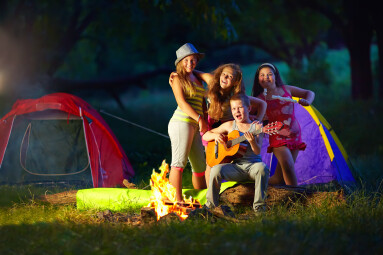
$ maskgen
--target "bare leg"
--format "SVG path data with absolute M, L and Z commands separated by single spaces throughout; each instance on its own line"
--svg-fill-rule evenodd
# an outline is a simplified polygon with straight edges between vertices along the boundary
M 196 176 L 194 173 L 192 176 L 192 181 L 194 189 L 206 189 L 206 182 L 205 177 L 204 175 L 200 176 Z
M 171 167 L 170 173 L 169 176 L 169 181 L 172 186 L 175 187 L 176 191 L 176 198 L 178 202 L 179 202 L 183 201 L 182 190 L 182 174 L 183 172 L 178 168 Z
M 209 183 L 210 175 L 211 167 L 208 165 L 206 165 L 205 176 L 206 184 L 207 188 L 209 187 Z
M 295 162 L 299 152 L 299 150 L 295 150 L 291 151 L 293 158 L 295 164 Z
M 293 151 L 293 152 L 285 146 L 281 146 L 283 147 L 278 147 L 273 149 L 273 152 L 277 158 L 281 168 L 281 170 L 285 184 L 288 185 L 297 186 L 297 180 L 295 172 L 295 168 L 294 166 L 295 160 L 298 154 L 297 150 Z
M 285 185 L 285 180 L 284 182 L 282 170 L 280 163 L 278 162 L 274 173 L 273 176 L 270 177 L 269 180 L 268 184 L 271 185 Z

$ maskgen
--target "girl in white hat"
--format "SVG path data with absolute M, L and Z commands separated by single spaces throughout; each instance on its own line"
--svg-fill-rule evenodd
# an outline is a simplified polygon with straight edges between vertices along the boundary
M 202 189 L 206 188 L 205 173 L 206 162 L 200 132 L 205 133 L 208 127 L 204 117 L 204 98 L 205 90 L 201 82 L 192 72 L 200 59 L 204 57 L 204 53 L 199 53 L 192 44 L 186 43 L 176 51 L 177 58 L 175 63 L 177 74 L 173 79 L 172 88 L 178 106 L 169 122 L 168 131 L 171 141 L 172 155 L 171 168 L 169 178 L 170 184 L 176 188 L 176 195 L 177 201 L 182 201 L 182 174 L 189 158 L 193 173 L 192 177 L 193 187 L 196 189 Z

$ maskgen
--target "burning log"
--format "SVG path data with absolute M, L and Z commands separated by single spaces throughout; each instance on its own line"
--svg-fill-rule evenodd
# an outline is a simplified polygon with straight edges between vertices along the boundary
M 169 167 L 164 160 L 160 168 L 160 173 L 153 171 L 150 182 L 152 193 L 148 207 L 154 208 L 158 220 L 162 217 L 170 213 L 175 213 L 183 220 L 187 218 L 189 213 L 193 210 L 200 207 L 200 203 L 196 200 L 191 197 L 189 198 L 184 197 L 184 202 L 177 202 L 176 197 L 176 192 L 175 188 L 171 185 L 165 175 L 169 172 Z
M 181 222 L 182 220 L 180 216 L 176 213 L 174 212 L 172 212 L 160 218 L 159 223 L 163 223 L 168 224 L 174 222 Z
M 176 209 L 180 210 L 181 211 L 185 214 L 189 214 L 191 211 L 201 207 L 201 204 L 197 201 L 181 202 L 177 202 L 175 203 L 167 199 L 163 199 L 164 204 L 168 206 L 172 206 L 174 205 Z

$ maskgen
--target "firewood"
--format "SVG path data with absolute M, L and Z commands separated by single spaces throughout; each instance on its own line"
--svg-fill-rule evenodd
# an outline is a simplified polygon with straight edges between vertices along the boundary
M 141 221 L 144 223 L 153 223 L 157 221 L 157 215 L 156 217 L 155 209 L 151 207 L 145 207 L 141 208 Z
M 180 207 L 185 207 L 196 208 L 200 208 L 201 206 L 202 205 L 198 202 L 189 203 L 187 202 L 177 202 L 176 205 Z M 163 201 L 165 205 L 172 205 L 174 204 L 171 200 L 167 199 L 162 199 L 162 201 Z
M 158 222 L 161 223 L 169 224 L 170 223 L 176 222 L 180 222 L 182 221 L 180 217 L 181 216 L 179 216 L 174 212 L 172 212 L 166 215 L 161 217 Z

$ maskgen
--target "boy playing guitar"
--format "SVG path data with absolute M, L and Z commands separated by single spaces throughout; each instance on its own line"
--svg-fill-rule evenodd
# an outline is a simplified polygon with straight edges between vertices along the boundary
M 243 94 L 236 94 L 230 98 L 230 103 L 232 114 L 235 120 L 225 122 L 220 126 L 207 132 L 203 135 L 203 139 L 207 141 L 214 141 L 223 144 L 227 143 L 227 134 L 231 133 L 233 130 L 237 130 L 245 136 L 247 145 L 243 153 L 242 157 L 236 158 L 230 163 L 219 164 L 212 167 L 210 175 L 208 190 L 206 195 L 207 201 L 206 206 L 211 209 L 218 205 L 220 188 L 222 179 L 229 181 L 255 181 L 255 187 L 253 207 L 255 212 L 263 212 L 265 209 L 265 203 L 266 193 L 269 176 L 269 170 L 266 165 L 262 162 L 260 154 L 263 134 L 253 135 L 258 130 L 262 129 L 262 125 L 256 122 L 252 122 L 249 118 L 250 104 L 249 98 Z

